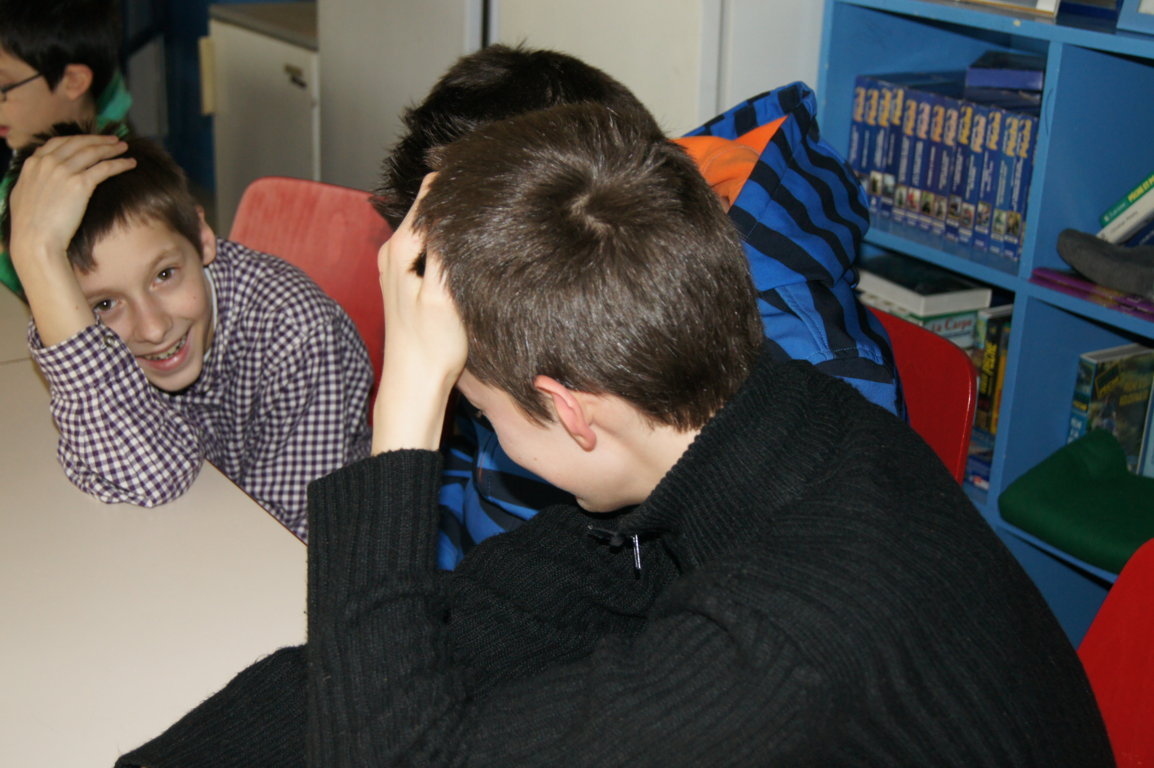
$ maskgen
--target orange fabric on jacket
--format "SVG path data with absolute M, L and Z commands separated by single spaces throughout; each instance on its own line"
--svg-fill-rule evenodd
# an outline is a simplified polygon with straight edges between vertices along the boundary
M 698 166 L 703 175 L 728 209 L 747 180 L 755 165 L 760 154 L 787 117 L 783 117 L 755 129 L 734 140 L 711 136 L 692 136 L 672 140 L 686 151 Z

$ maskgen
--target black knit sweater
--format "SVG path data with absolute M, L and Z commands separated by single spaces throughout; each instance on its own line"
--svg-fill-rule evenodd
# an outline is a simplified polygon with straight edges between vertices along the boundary
M 763 361 L 746 386 L 709 424 L 645 503 L 625 515 L 596 519 L 570 508 L 549 509 L 521 528 L 478 545 L 455 573 L 434 570 L 439 458 L 432 452 L 400 451 L 365 460 L 314 483 L 310 491 L 309 640 L 307 648 L 282 650 L 254 666 L 157 739 L 121 760 L 123 766 L 366 766 L 389 765 L 612 766 L 797 765 L 801 766 L 1112 766 L 1105 732 L 1078 660 L 1036 590 L 932 453 L 906 426 L 844 385 L 801 364 Z M 636 535 L 642 567 L 634 568 Z

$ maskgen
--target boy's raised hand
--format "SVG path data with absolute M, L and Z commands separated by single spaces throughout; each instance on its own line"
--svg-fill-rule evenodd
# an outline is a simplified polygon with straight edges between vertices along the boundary
M 385 344 L 383 369 L 374 412 L 373 453 L 405 448 L 436 449 L 439 445 L 448 397 L 464 366 L 467 354 L 466 336 L 454 303 L 446 288 L 439 258 L 434 253 L 425 254 L 424 238 L 413 230 L 413 218 L 431 179 L 432 174 L 424 180 L 421 192 L 402 224 L 380 250 L 378 260 L 385 315 Z M 419 274 L 415 264 L 424 255 L 423 275 Z
M 136 160 L 118 157 L 128 148 L 118 137 L 98 135 L 53 137 L 26 160 L 9 198 L 10 232 L 9 252 L 22 283 L 43 344 L 51 346 L 72 336 L 95 321 L 67 259 L 67 248 L 80 224 L 95 187 L 107 178 L 135 167 Z
M 37 150 L 25 163 L 9 199 L 12 245 L 33 240 L 66 250 L 82 219 L 94 189 L 100 182 L 135 166 L 136 160 L 116 157 L 126 151 L 127 145 L 116 136 L 96 135 L 78 135 L 52 138 Z

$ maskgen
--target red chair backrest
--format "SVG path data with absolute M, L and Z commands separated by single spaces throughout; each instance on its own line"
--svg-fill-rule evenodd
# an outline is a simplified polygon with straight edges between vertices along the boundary
M 970 357 L 952 342 L 924 328 L 882 311 L 872 310 L 881 322 L 889 336 L 896 362 L 910 425 L 934 450 L 959 482 L 963 481 L 976 406 L 976 372 Z
M 1125 565 L 1092 622 L 1078 650 L 1104 720 L 1118 768 L 1135 768 L 1139 766 L 1154 766 L 1154 539 L 1138 549 Z
M 368 192 L 315 181 L 280 177 L 265 177 L 256 180 L 247 187 L 236 212 L 229 238 L 253 249 L 278 256 L 300 268 L 345 309 L 362 336 L 372 363 L 375 381 L 379 378 L 383 354 L 384 320 L 376 257 L 380 247 L 393 231 L 370 204 Z

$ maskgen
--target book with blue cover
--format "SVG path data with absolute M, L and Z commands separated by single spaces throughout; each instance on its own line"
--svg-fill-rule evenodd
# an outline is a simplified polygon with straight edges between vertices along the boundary
M 987 122 L 991 107 L 967 102 L 969 117 L 969 137 L 964 154 L 965 174 L 961 191 L 961 212 L 957 234 L 957 242 L 964 246 L 972 246 L 977 223 L 981 186 L 985 155 Z
M 987 111 L 979 185 L 975 202 L 975 220 L 972 241 L 973 250 L 989 251 L 993 216 L 993 210 L 997 192 L 998 176 L 1001 168 L 1002 148 L 1006 111 L 1000 107 L 986 105 Z
M 1093 429 L 1104 429 L 1113 433 L 1125 451 L 1128 469 L 1137 473 L 1146 430 L 1147 417 L 1154 377 L 1154 349 L 1133 343 L 1083 353 L 1079 358 L 1071 409 L 1068 442 L 1072 442 Z
M 984 53 L 966 69 L 965 84 L 967 88 L 986 88 L 1031 91 L 1041 91 L 1044 83 L 1046 61 L 1044 56 L 1021 52 L 991 50 Z

